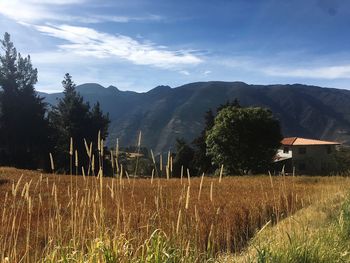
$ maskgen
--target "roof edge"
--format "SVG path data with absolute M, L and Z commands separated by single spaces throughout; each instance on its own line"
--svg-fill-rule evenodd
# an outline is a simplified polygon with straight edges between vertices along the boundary
M 342 144 L 338 142 L 319 140 L 315 139 L 311 139 L 299 137 L 286 137 L 288 138 L 284 138 L 281 142 L 282 145 L 289 146 L 315 145 L 340 145 Z

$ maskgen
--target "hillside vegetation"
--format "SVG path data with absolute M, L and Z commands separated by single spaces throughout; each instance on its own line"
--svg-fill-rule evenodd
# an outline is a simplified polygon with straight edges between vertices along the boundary
M 112 146 L 118 136 L 123 146 L 135 145 L 138 131 L 142 130 L 145 140 L 145 146 L 156 151 L 167 151 L 174 146 L 177 137 L 184 137 L 188 142 L 199 135 L 204 126 L 203 114 L 209 109 L 215 110 L 218 105 L 237 98 L 243 106 L 259 106 L 271 109 L 274 115 L 280 120 L 283 133 L 285 137 L 294 136 L 334 140 L 349 143 L 350 119 L 350 91 L 297 84 L 291 85 L 250 85 L 240 82 L 215 82 L 192 83 L 176 88 L 171 88 L 167 86 L 160 86 L 144 93 L 139 93 L 127 91 L 121 91 L 112 86 L 105 88 L 97 84 L 84 84 L 76 87 L 86 100 L 93 104 L 99 101 L 104 112 L 108 112 L 111 120 L 109 141 Z M 57 100 L 62 94 L 41 94 L 50 103 L 55 104 Z
M 349 179 L 342 177 L 277 177 L 261 176 L 218 178 L 208 177 L 196 178 L 160 179 L 114 178 L 54 175 L 10 168 L 0 168 L 0 199 L 3 200 L 0 206 L 0 261 L 7 259 L 11 262 L 35 262 L 42 261 L 49 262 L 70 261 L 85 262 L 176 262 L 180 259 L 184 262 L 209 261 L 216 258 L 218 254 L 237 252 L 244 248 L 250 238 L 269 221 L 273 224 L 278 223 L 280 219 L 292 214 L 299 209 L 314 203 L 321 199 L 343 191 L 349 187 Z

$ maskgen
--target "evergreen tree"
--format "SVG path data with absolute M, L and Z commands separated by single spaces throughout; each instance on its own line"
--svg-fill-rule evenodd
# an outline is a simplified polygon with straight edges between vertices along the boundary
M 68 171 L 70 164 L 69 165 L 70 138 L 73 138 L 73 142 L 74 148 L 79 150 L 79 156 L 82 157 L 83 141 L 84 138 L 83 133 L 88 127 L 88 123 L 89 105 L 83 101 L 83 98 L 76 92 L 75 87 L 76 87 L 70 75 L 66 73 L 62 85 L 64 89 L 63 98 L 59 100 L 57 106 L 53 108 L 49 115 L 50 123 L 54 131 L 55 151 L 55 158 L 56 166 Z
M 76 86 L 68 72 L 66 73 L 62 83 L 64 90 L 63 97 L 53 109 L 49 116 L 50 122 L 54 130 L 55 152 L 57 166 L 60 167 L 66 171 L 68 171 L 70 166 L 70 142 L 72 137 L 74 153 L 76 149 L 78 153 L 79 163 L 87 165 L 87 155 L 84 143 L 84 138 L 89 144 L 92 142 L 97 146 L 97 140 L 98 132 L 101 131 L 101 135 L 100 139 L 105 139 L 108 133 L 109 120 L 108 115 L 103 115 L 98 102 L 90 111 L 90 105 L 84 101 L 82 96 L 76 91 Z
M 10 39 L 10 35 L 5 32 L 4 39 L 0 41 L 4 54 L 0 55 L 0 85 L 2 89 L 0 96 L 0 105 L 1 109 L 0 116 L 0 149 L 1 161 L 3 165 L 7 165 L 25 168 L 33 168 L 44 167 L 49 145 L 48 136 L 48 122 L 46 118 L 46 105 L 40 97 L 36 93 L 34 87 L 37 81 L 37 69 L 34 69 L 31 62 L 30 56 L 22 57 L 16 50 Z
M 108 135 L 108 127 L 110 123 L 109 116 L 108 112 L 107 114 L 105 114 L 103 113 L 100 107 L 100 103 L 98 102 L 92 107 L 91 112 L 91 128 L 92 136 L 96 135 L 99 131 L 101 132 L 101 136 L 102 138 L 106 138 Z

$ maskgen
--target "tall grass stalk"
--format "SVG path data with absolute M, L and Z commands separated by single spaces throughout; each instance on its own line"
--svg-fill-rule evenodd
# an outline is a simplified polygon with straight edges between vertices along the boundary
M 70 175 L 72 175 L 73 165 L 73 155 L 74 151 L 73 144 L 73 139 L 71 136 L 70 141 L 70 146 L 69 150 L 70 160 Z
M 223 174 L 223 171 L 224 167 L 222 163 L 220 170 L 219 179 L 219 183 L 221 183 Z
M 55 169 L 54 162 L 53 158 L 52 153 L 49 153 L 50 160 L 51 170 L 53 174 L 55 173 Z
M 201 177 L 199 188 L 198 196 L 198 200 L 200 200 L 201 193 L 203 185 L 204 176 L 204 172 Z
M 140 130 L 139 133 L 137 143 L 137 152 L 136 161 L 134 175 L 137 176 L 138 166 L 139 162 L 139 158 L 141 143 L 142 133 Z

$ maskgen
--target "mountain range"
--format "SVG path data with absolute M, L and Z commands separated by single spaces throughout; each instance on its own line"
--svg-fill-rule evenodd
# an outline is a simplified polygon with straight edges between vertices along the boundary
M 338 141 L 350 145 L 350 91 L 338 89 L 304 85 L 300 84 L 286 85 L 251 85 L 241 82 L 228 82 L 212 81 L 191 83 L 179 87 L 159 86 L 147 92 L 141 93 L 129 91 L 121 91 L 112 85 L 106 88 L 98 84 L 90 83 L 77 86 L 77 90 L 91 105 L 99 101 L 104 112 L 108 112 L 111 120 L 107 144 L 114 146 L 117 137 L 122 146 L 136 145 L 138 134 L 142 130 L 142 145 L 152 149 L 157 152 L 173 150 L 175 142 L 177 137 L 182 137 L 190 142 L 201 133 L 204 123 L 204 113 L 209 109 L 215 110 L 218 105 L 237 98 L 242 106 L 259 106 L 269 108 L 280 121 L 284 137 L 294 136 Z M 55 105 L 64 94 L 60 93 L 48 94 L 44 93 L 39 93 L 48 104 Z

